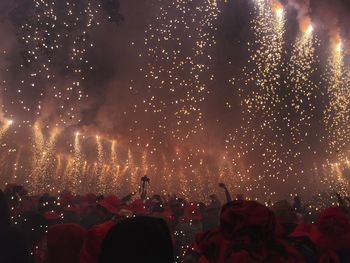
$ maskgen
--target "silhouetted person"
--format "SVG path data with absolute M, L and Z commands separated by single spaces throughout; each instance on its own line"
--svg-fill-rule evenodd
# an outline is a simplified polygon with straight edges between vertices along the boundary
M 21 263 L 28 262 L 28 256 L 27 251 L 23 237 L 20 235 L 18 230 L 11 226 L 10 215 L 9 210 L 5 196 L 0 189 L 0 263 Z
M 144 175 L 141 179 L 141 185 L 139 190 L 141 197 L 141 199 L 145 199 L 147 195 L 147 188 L 146 186 L 150 184 L 150 180 L 147 175 Z
M 156 218 L 146 217 L 135 217 L 133 218 L 125 219 L 110 229 L 110 230 L 103 242 L 99 259 L 99 263 L 137 263 L 141 262 L 164 263 L 173 263 L 173 251 L 171 238 L 169 230 L 164 220 Z

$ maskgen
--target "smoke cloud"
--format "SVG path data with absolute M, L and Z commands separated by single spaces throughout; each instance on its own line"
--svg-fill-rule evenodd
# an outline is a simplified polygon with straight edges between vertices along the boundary
M 350 13 L 350 5 L 347 1 L 339 0 L 334 0 L 330 1 L 326 0 L 315 0 L 311 2 L 312 14 L 312 19 L 321 30 L 326 30 L 330 36 L 330 40 L 333 46 L 337 46 L 341 40 L 345 44 L 349 41 L 350 37 L 350 31 L 348 25 Z M 349 52 L 349 49 L 346 51 Z
M 298 14 L 298 18 L 299 26 L 301 31 L 305 32 L 311 23 L 310 12 L 310 0 L 289 0 L 288 4 L 297 10 Z

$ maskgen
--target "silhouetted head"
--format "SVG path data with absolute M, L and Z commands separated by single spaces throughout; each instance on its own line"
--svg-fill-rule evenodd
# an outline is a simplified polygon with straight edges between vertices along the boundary
M 113 227 L 109 232 L 103 242 L 99 259 L 99 263 L 137 263 L 141 262 L 164 263 L 169 263 L 173 262 L 173 251 L 171 238 L 169 230 L 164 220 L 156 218 L 146 217 L 135 217 L 133 218 L 125 219 Z
M 10 225 L 10 216 L 9 209 L 6 198 L 3 192 L 0 189 L 0 228 L 7 227 L 11 226 Z

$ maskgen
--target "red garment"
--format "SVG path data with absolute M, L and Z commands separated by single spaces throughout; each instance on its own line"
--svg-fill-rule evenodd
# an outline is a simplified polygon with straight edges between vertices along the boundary
M 144 204 L 142 200 L 141 199 L 137 199 L 130 204 L 129 205 L 128 209 L 132 211 L 134 215 L 147 215 L 148 213 L 147 209 L 146 209 Z
M 60 225 L 56 225 L 49 228 L 47 236 L 47 244 L 48 258 L 48 262 L 53 263 L 75 263 L 79 262 L 80 251 L 87 233 L 85 229 L 78 225 L 74 224 L 62 224 Z
M 350 249 L 350 224 L 349 220 L 346 215 L 341 209 L 334 207 L 328 208 L 321 213 L 317 219 L 316 228 L 312 231 L 311 236 L 312 239 L 318 248 L 320 255 L 320 262 L 341 262 L 337 255 L 337 252 L 342 250 L 349 251 Z
M 117 214 L 122 203 L 122 202 L 117 196 L 113 195 L 110 195 L 108 196 L 99 202 L 99 205 L 106 209 L 109 213 L 116 214 Z
M 276 220 L 273 212 L 266 207 L 254 201 L 235 201 L 231 203 L 231 206 L 223 210 L 220 216 L 220 224 L 223 232 L 228 239 L 235 238 L 237 232 L 245 228 L 252 227 L 259 227 L 264 230 L 266 240 L 273 238 L 275 235 L 276 224 Z
M 286 243 L 278 240 L 276 236 L 276 221 L 273 213 L 266 207 L 254 201 L 233 201 L 225 206 L 220 217 L 220 228 L 209 232 L 196 240 L 198 245 L 200 252 L 210 263 L 256 263 L 260 262 L 283 263 L 299 263 L 303 261 L 299 253 Z
M 196 236 L 196 243 L 194 247 L 195 251 L 200 254 L 203 255 L 202 258 L 203 261 L 203 257 L 210 262 L 216 262 L 214 263 L 224 262 L 224 257 L 228 244 L 228 242 L 224 237 L 219 228 L 218 228 L 211 231 Z
M 299 224 L 294 231 L 290 236 L 291 237 L 308 237 L 311 241 L 312 239 L 312 234 L 315 230 L 315 226 L 311 224 L 307 223 L 304 222 L 304 223 Z
M 116 224 L 115 222 L 111 220 L 103 224 L 97 225 L 93 227 L 88 231 L 87 236 L 84 242 L 80 255 L 80 263 L 98 263 L 98 258 L 100 253 L 100 249 L 103 241 L 110 229 Z

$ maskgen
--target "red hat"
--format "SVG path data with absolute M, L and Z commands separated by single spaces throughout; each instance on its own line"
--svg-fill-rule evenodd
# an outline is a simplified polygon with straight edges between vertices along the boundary
M 49 228 L 47 236 L 47 240 L 48 260 L 51 263 L 59 263 L 63 262 L 68 263 L 72 263 L 79 262 L 80 251 L 87 233 L 85 229 L 80 226 L 76 224 L 58 224 L 60 225 L 55 225 Z
M 227 238 L 234 238 L 236 232 L 244 228 L 249 227 L 261 227 L 266 235 L 270 235 L 269 238 L 273 238 L 275 234 L 276 224 L 275 216 L 272 211 L 265 206 L 254 201 L 247 201 L 240 200 L 229 203 L 223 210 L 220 216 L 220 223 L 222 230 Z
M 148 214 L 148 213 L 147 209 L 146 209 L 142 199 L 138 199 L 129 204 L 129 210 L 130 210 L 136 215 L 144 215 Z
M 194 203 L 190 203 L 188 204 L 187 204 L 184 210 L 184 214 L 183 219 L 186 221 L 200 221 L 202 220 L 202 216 L 200 212 L 199 205 L 200 204 Z
M 110 195 L 108 196 L 99 202 L 99 205 L 104 208 L 109 212 L 113 214 L 117 214 L 119 210 L 120 204 L 121 206 L 121 202 L 116 195 Z
M 80 257 L 80 262 L 83 263 L 98 263 L 98 260 L 102 243 L 110 229 L 116 224 L 115 221 L 110 220 L 103 224 L 93 226 L 88 232 L 81 250 Z

